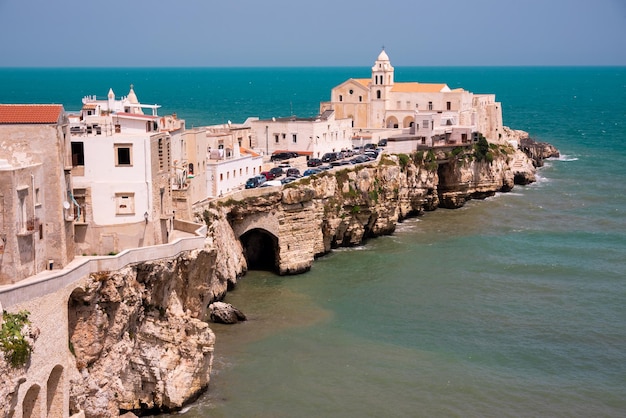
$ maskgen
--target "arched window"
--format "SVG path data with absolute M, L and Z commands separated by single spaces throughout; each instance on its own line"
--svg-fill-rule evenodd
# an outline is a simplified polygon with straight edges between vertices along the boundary
M 343 100 L 343 96 L 341 95 L 339 95 L 339 101 L 341 102 Z
M 376 95 L 377 95 L 377 99 L 381 99 L 381 91 L 379 90 L 377 90 Z
M 194 167 L 193 163 L 189 163 L 188 166 L 188 168 L 189 174 L 193 174 L 194 172 Z

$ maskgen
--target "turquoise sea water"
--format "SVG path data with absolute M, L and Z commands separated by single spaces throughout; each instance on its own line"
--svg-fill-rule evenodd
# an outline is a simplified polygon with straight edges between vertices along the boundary
M 361 247 L 339 250 L 316 261 L 310 273 L 282 278 L 266 272 L 249 272 L 225 299 L 247 313 L 250 321 L 233 326 L 213 326 L 218 338 L 210 390 L 191 406 L 184 417 L 620 417 L 626 408 L 626 68 L 396 68 L 396 81 L 443 82 L 478 93 L 495 93 L 503 108 L 505 124 L 559 147 L 563 157 L 546 163 L 537 183 L 482 201 L 474 201 L 457 210 L 438 210 L 400 224 L 394 235 L 370 240 Z M 82 95 L 105 96 L 111 86 L 118 95 L 125 95 L 131 82 L 141 102 L 163 104 L 162 113 L 176 112 L 189 126 L 245 120 L 246 116 L 313 116 L 332 88 L 349 77 L 368 77 L 370 68 L 365 68 L 36 70 L 0 69 L 0 102 L 57 102 L 72 110 L 79 108 Z

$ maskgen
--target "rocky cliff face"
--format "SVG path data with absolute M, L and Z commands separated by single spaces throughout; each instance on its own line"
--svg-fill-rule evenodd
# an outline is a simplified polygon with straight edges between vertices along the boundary
M 97 273 L 86 279 L 81 289 L 73 292 L 69 300 L 70 340 L 79 374 L 72 379 L 70 406 L 72 411 L 84 410 L 87 417 L 116 417 L 120 411 L 166 411 L 178 409 L 203 391 L 209 383 L 215 338 L 206 321 L 208 305 L 214 300 L 222 298 L 231 282 L 241 275 L 245 266 L 237 263 L 235 256 L 225 263 L 218 262 L 219 247 L 210 249 L 187 252 L 173 259 L 138 264 L 119 271 Z
M 293 274 L 308 271 L 315 257 L 326 253 L 333 248 L 360 244 L 367 238 L 392 233 L 397 223 L 406 217 L 441 207 L 456 208 L 463 206 L 469 199 L 481 199 L 499 192 L 510 192 L 516 182 L 524 184 L 534 181 L 535 169 L 533 162 L 523 153 L 507 145 L 487 145 L 483 153 L 477 156 L 473 148 L 458 148 L 435 152 L 383 156 L 379 163 L 358 166 L 326 172 L 286 185 L 281 189 L 238 199 L 221 200 L 201 209 L 197 215 L 205 220 L 212 230 L 223 229 L 226 221 L 237 236 L 242 238 L 246 260 L 255 264 L 258 259 L 274 258 L 275 270 L 280 274 Z M 263 252 L 269 247 L 275 248 L 273 253 Z M 255 237 L 253 231 L 264 231 Z

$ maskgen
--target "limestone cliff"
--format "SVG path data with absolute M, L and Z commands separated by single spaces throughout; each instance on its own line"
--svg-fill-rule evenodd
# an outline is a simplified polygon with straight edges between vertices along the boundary
M 458 208 L 471 199 L 481 199 L 499 192 L 511 191 L 515 183 L 525 184 L 535 180 L 535 165 L 525 154 L 509 145 L 485 143 L 483 150 L 473 147 L 459 147 L 438 151 L 418 152 L 411 155 L 385 155 L 376 163 L 340 168 L 302 179 L 277 189 L 215 201 L 197 209 L 197 216 L 207 222 L 210 231 L 223 230 L 226 221 L 243 244 L 244 257 L 256 268 L 268 260 L 272 260 L 274 265 L 264 266 L 283 274 L 293 274 L 307 271 L 315 258 L 337 247 L 361 244 L 366 238 L 393 233 L 398 222 L 407 217 L 440 207 Z M 216 243 L 221 238 L 214 235 Z
M 139 412 L 176 410 L 202 392 L 208 385 L 213 356 L 214 336 L 206 321 L 208 304 L 223 297 L 230 283 L 243 273 L 245 265 L 237 262 L 236 256 L 225 262 L 218 261 L 220 248 L 237 242 L 230 241 L 208 249 L 182 253 L 177 258 L 136 264 L 119 271 L 94 274 L 84 281 L 82 288 L 73 292 L 69 300 L 70 340 L 79 374 L 72 379 L 70 406 L 73 412 L 82 409 L 87 417 L 112 417 L 125 410 Z

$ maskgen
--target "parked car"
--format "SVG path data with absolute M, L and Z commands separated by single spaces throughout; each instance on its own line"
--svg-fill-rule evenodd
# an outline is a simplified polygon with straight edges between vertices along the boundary
M 301 177 L 301 173 L 300 173 L 299 169 L 295 168 L 289 168 L 286 172 L 286 176 L 289 177 Z
M 245 188 L 247 189 L 256 188 L 260 186 L 261 184 L 265 182 L 265 178 L 264 176 L 255 176 L 250 178 L 246 181 Z M 260 177 L 264 178 L 261 181 Z
M 264 171 L 260 173 L 260 174 L 264 176 L 266 180 L 273 180 L 276 176 L 270 171 Z
M 323 164 L 322 160 L 318 158 L 312 158 L 307 161 L 307 166 L 310 167 L 317 167 Z
M 377 146 L 379 147 L 383 147 L 387 146 L 387 139 L 381 139 L 380 141 L 379 139 Z
M 281 186 L 282 184 L 283 183 L 279 180 L 269 180 L 260 185 L 259 187 L 270 187 Z
M 280 153 L 275 153 L 270 157 L 270 161 L 274 162 L 275 161 L 280 161 L 292 158 L 294 158 L 298 157 L 298 154 L 294 152 L 278 152 Z
M 294 181 L 298 179 L 295 177 L 290 177 L 288 176 L 282 179 L 281 178 L 281 183 L 284 184 L 286 184 Z
M 282 167 L 274 167 L 269 170 L 272 174 L 273 174 L 275 178 L 280 176 L 284 174 L 284 171 Z
M 333 152 L 329 153 L 325 153 L 321 158 L 322 162 L 326 162 L 326 163 L 330 162 L 335 161 L 338 159 L 337 153 Z
M 323 171 L 322 170 L 315 168 L 309 168 L 302 173 L 303 176 L 308 176 L 318 174 Z

